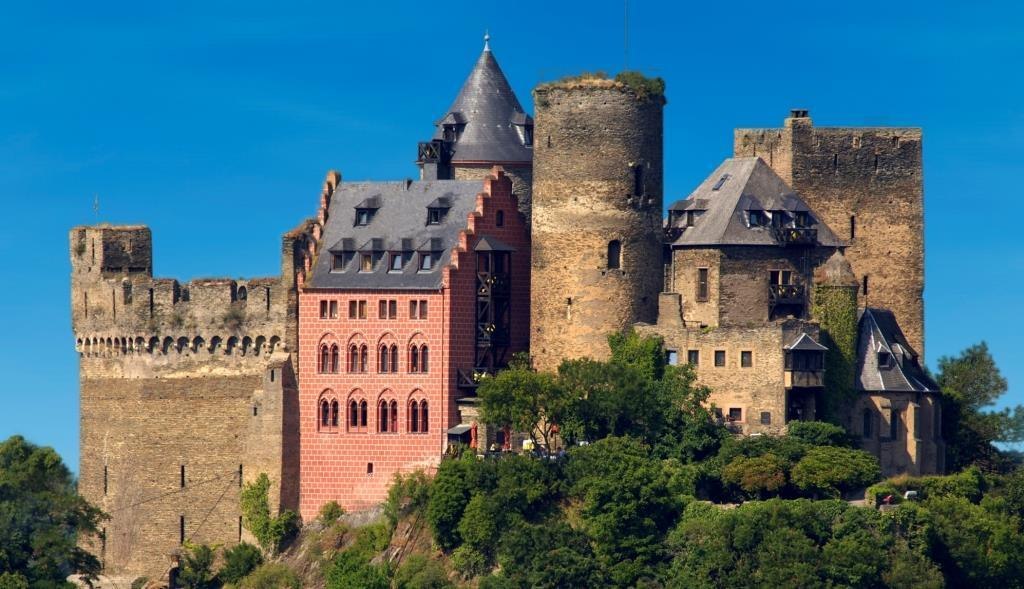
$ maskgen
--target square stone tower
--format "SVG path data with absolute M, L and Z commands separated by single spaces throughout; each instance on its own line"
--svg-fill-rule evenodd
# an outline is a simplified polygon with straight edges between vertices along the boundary
M 848 245 L 845 253 L 859 282 L 859 305 L 892 309 L 912 346 L 924 358 L 924 265 L 922 135 L 920 128 L 868 127 L 814 127 L 806 110 L 792 110 L 782 128 L 735 129 L 734 156 L 758 156 L 769 164 Z

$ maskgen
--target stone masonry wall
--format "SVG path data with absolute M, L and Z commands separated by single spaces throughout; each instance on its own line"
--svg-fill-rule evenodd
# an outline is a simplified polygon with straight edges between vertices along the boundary
M 734 151 L 736 156 L 760 155 L 791 185 L 841 238 L 850 240 L 846 255 L 861 283 L 860 304 L 892 309 L 910 342 L 924 358 L 924 262 L 922 136 L 920 128 L 814 128 L 810 119 L 806 115 L 787 118 L 783 129 L 736 129 Z M 867 292 L 862 288 L 866 276 Z
M 878 457 L 882 468 L 882 474 L 887 477 L 905 473 L 914 476 L 944 473 L 944 447 L 942 439 L 940 402 L 937 396 L 912 393 L 871 392 L 861 395 L 853 410 L 853 431 L 860 438 L 862 448 Z M 892 437 L 892 421 L 894 414 L 896 419 L 896 437 Z
M 512 181 L 512 192 L 516 195 L 518 203 L 518 210 L 523 214 L 527 224 L 529 224 L 531 217 L 533 174 L 531 166 L 515 166 L 506 164 L 502 166 L 504 172 Z M 468 164 L 452 164 L 452 175 L 454 180 L 483 180 L 491 176 L 494 166 L 489 164 L 472 165 Z
M 531 353 L 538 369 L 554 369 L 563 358 L 590 357 L 601 359 L 609 355 L 606 336 L 638 321 L 655 322 L 658 294 L 663 287 L 662 242 L 662 98 L 642 100 L 626 88 L 607 82 L 591 84 L 557 84 L 540 86 L 534 91 L 536 108 L 532 234 L 533 242 L 531 333 Z M 621 268 L 608 268 L 608 247 L 612 240 L 621 242 Z M 642 194 L 638 194 L 634 185 L 639 175 Z

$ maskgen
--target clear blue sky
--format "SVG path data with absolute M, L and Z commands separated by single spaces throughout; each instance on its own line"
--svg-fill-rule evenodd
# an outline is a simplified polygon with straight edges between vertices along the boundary
M 147 223 L 153 229 L 156 274 L 181 279 L 217 275 L 252 277 L 277 273 L 281 233 L 315 212 L 324 173 L 335 167 L 348 179 L 398 179 L 414 175 L 415 141 L 427 138 L 479 54 L 484 28 L 490 28 L 494 53 L 529 111 L 530 88 L 538 82 L 582 70 L 618 71 L 623 65 L 623 2 L 494 2 L 245 2 L 230 7 L 216 2 L 7 2 L 0 23 L 0 250 L 6 267 L 0 294 L 2 401 L 0 437 L 21 432 L 37 443 L 52 445 L 77 469 L 78 451 L 77 358 L 70 329 L 68 228 L 95 221 L 92 198 L 99 194 L 102 221 Z M 936 2 L 670 3 L 629 0 L 629 65 L 667 79 L 665 201 L 683 197 L 730 152 L 734 126 L 777 126 L 791 107 L 809 108 L 818 125 L 903 125 L 924 127 L 927 247 L 927 349 L 929 362 L 985 339 L 1010 382 L 1009 402 L 1024 403 L 1024 355 L 1021 350 L 1024 255 L 1020 187 L 1024 169 L 1024 9 L 1016 2 L 947 8 Z

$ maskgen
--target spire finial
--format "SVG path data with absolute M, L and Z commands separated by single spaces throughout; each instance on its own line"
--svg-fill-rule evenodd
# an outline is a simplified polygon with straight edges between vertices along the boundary
M 489 32 L 486 28 L 485 30 L 484 41 L 485 41 L 484 45 L 484 49 L 485 53 L 490 51 L 489 43 L 490 37 Z

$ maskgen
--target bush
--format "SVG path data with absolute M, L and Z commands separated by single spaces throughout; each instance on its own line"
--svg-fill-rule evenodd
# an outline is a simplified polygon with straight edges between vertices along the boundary
M 493 549 L 497 542 L 501 524 L 502 516 L 496 504 L 484 493 L 477 493 L 467 505 L 458 526 L 459 534 L 465 544 L 471 547 L 481 554 L 489 561 L 493 553 Z
M 432 484 L 427 510 L 427 520 L 431 528 L 435 542 L 444 550 L 452 550 L 462 543 L 458 531 L 458 525 L 474 488 L 470 479 L 471 471 L 474 467 L 475 457 L 468 456 L 458 459 L 446 459 L 442 461 Z
M 469 579 L 486 573 L 488 569 L 487 558 L 477 550 L 468 545 L 463 545 L 453 551 L 450 557 L 452 565 L 463 577 Z
M 847 431 L 841 427 L 827 422 L 809 421 L 796 421 L 788 425 L 788 435 L 813 446 L 833 446 L 854 448 L 853 441 Z
M 279 563 L 265 563 L 240 581 L 239 589 L 301 589 L 302 583 L 297 574 L 286 566 Z
M 396 473 L 383 509 L 385 515 L 392 530 L 397 525 L 399 518 L 408 513 L 419 511 L 427 505 L 430 495 L 431 481 L 423 471 L 418 470 L 406 475 Z
M 760 456 L 749 458 L 740 456 L 732 460 L 722 471 L 722 479 L 725 483 L 738 487 L 750 497 L 763 497 L 779 493 L 787 484 L 787 471 L 791 468 L 792 464 L 772 453 L 767 453 Z
M 3 572 L 0 576 L 0 589 L 29 589 L 30 585 L 26 577 L 18 573 L 12 572 Z
M 940 497 L 957 497 L 966 499 L 972 503 L 979 503 L 989 487 L 989 483 L 977 467 L 971 467 L 959 473 L 943 476 L 933 476 L 913 477 L 906 475 L 896 476 L 881 482 L 868 488 L 866 498 L 869 503 L 873 502 L 877 503 L 882 497 L 890 494 L 894 496 L 894 503 L 902 502 L 904 493 L 909 490 L 917 490 L 920 499 Z
M 438 561 L 433 560 L 422 554 L 411 554 L 396 572 L 393 581 L 394 589 L 453 589 L 454 585 L 448 580 L 443 566 Z
M 244 542 L 223 551 L 224 563 L 217 575 L 222 582 L 236 584 L 243 578 L 259 567 L 263 561 L 262 554 L 258 548 L 250 544 Z
M 325 571 L 326 589 L 345 589 L 357 587 L 364 589 L 390 589 L 386 567 L 370 564 L 368 557 L 356 550 L 352 549 L 337 554 Z
M 812 448 L 792 469 L 791 480 L 801 490 L 838 498 L 841 492 L 867 486 L 879 479 L 881 473 L 877 458 L 863 451 L 824 446 Z
M 183 589 L 211 589 L 215 586 L 213 573 L 214 551 L 209 545 L 191 545 L 186 543 L 186 552 L 181 562 L 178 582 Z
M 319 512 L 319 519 L 322 524 L 326 526 L 335 522 L 345 514 L 345 511 L 337 502 L 333 500 L 323 504 Z

